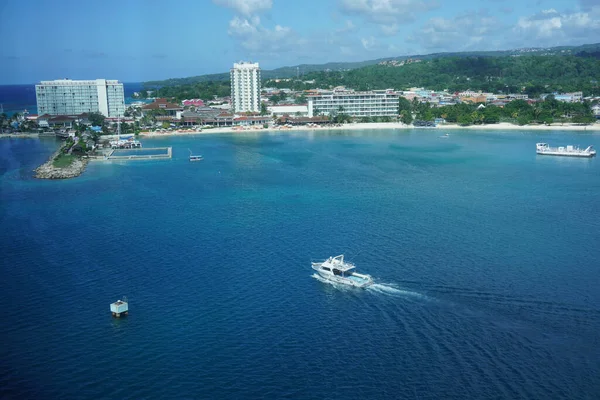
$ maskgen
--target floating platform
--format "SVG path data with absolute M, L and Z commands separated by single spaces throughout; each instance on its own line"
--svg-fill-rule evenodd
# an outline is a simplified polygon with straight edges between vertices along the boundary
M 107 160 L 138 160 L 161 159 L 172 159 L 172 147 L 158 147 L 156 148 L 144 148 L 122 149 L 115 149 L 109 153 L 106 157 Z
M 115 302 L 110 304 L 110 309 L 113 316 L 113 317 L 120 318 L 123 314 L 123 316 L 128 315 L 128 303 L 125 298 L 124 300 L 119 300 Z

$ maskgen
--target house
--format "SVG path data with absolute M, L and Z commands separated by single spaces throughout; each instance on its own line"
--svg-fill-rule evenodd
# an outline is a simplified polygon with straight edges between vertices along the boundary
M 58 116 L 53 116 L 48 119 L 48 125 L 52 128 L 66 128 L 70 129 L 73 128 L 73 124 L 77 119 L 78 118 L 69 116 L 61 115 L 56 115 Z M 39 126 L 39 121 L 38 124 Z
M 49 121 L 52 116 L 48 114 L 43 114 L 37 118 L 37 123 L 39 127 L 44 128 L 49 128 Z
M 182 103 L 184 107 L 186 106 L 203 107 L 204 105 L 204 101 L 200 99 L 185 99 L 187 100 L 183 100 Z
M 175 117 L 178 111 L 182 111 L 183 107 L 177 104 L 169 102 L 164 98 L 157 98 L 155 101 L 149 104 L 142 106 L 142 112 L 147 113 L 153 111 L 161 111 L 165 113 L 162 115 L 168 116 Z
M 600 119 L 600 104 L 597 104 L 591 107 L 592 112 L 597 119 Z
M 233 119 L 233 124 L 236 125 L 242 126 L 259 125 L 263 125 L 267 124 L 272 121 L 272 116 L 240 116 Z
M 303 125 L 307 125 L 312 124 L 321 125 L 330 124 L 331 122 L 327 117 L 323 116 L 305 117 L 301 117 L 295 118 L 288 116 L 284 116 L 280 118 L 280 124 Z

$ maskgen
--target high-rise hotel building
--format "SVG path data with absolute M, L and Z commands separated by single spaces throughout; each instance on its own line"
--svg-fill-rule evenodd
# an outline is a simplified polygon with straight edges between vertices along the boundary
M 259 64 L 255 63 L 242 62 L 240 63 L 235 63 L 230 72 L 231 84 L 231 90 L 232 108 L 234 112 L 260 112 L 260 100 L 261 78 Z
M 78 80 L 60 79 L 62 80 L 44 81 L 36 85 L 36 95 L 38 114 L 61 115 L 78 115 L 83 113 L 98 112 L 107 117 L 114 117 L 123 116 L 125 109 L 123 84 L 116 80 L 97 79 L 93 80 Z

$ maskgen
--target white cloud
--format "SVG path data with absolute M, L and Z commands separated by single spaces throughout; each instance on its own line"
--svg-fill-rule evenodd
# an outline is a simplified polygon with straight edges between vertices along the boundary
M 233 9 L 238 13 L 245 16 L 249 16 L 255 14 L 268 10 L 272 8 L 272 0 L 213 0 L 214 3 L 218 5 Z
M 367 38 L 361 38 L 361 43 L 364 49 L 369 51 L 370 50 L 374 49 L 377 45 L 377 43 L 376 39 L 372 36 L 371 36 Z
M 438 7 L 437 1 L 433 0 L 339 0 L 340 10 L 344 13 L 360 16 L 369 22 L 391 26 L 400 22 L 412 21 L 415 17 L 415 13 L 425 12 Z
M 592 7 L 587 11 L 581 12 L 563 13 L 559 12 L 554 9 L 544 10 L 538 14 L 520 18 L 512 31 L 515 38 L 525 41 L 526 45 L 532 46 L 536 46 L 577 44 L 586 41 L 591 41 L 600 36 L 600 7 Z
M 347 33 L 356 32 L 358 29 L 354 23 L 350 20 L 346 20 L 344 25 L 343 27 L 336 30 L 336 34 L 345 34 Z
M 264 55 L 269 56 L 281 52 L 296 51 L 298 47 L 303 46 L 305 41 L 296 34 L 291 28 L 277 25 L 272 29 L 268 29 L 261 25 L 259 16 L 255 16 L 248 18 L 242 18 L 235 16 L 229 23 L 229 27 L 228 31 L 229 35 L 237 39 L 242 48 L 246 50 L 251 55 Z
M 488 49 L 499 46 L 499 39 L 496 37 L 503 31 L 504 27 L 502 23 L 495 17 L 487 15 L 485 12 L 471 12 L 473 13 L 462 14 L 451 19 L 440 17 L 431 18 L 423 27 L 415 32 L 406 40 L 419 44 L 426 51 L 456 51 L 469 50 L 481 47 Z
M 246 36 L 250 36 L 258 33 L 258 28 L 260 24 L 260 20 L 259 17 L 255 16 L 248 19 L 235 16 L 229 23 L 229 28 L 228 33 L 233 36 L 238 36 L 242 37 Z
M 396 34 L 399 28 L 399 25 L 394 23 L 395 24 L 387 25 L 383 25 L 382 24 L 381 29 L 383 33 L 384 34 L 388 36 L 392 36 Z

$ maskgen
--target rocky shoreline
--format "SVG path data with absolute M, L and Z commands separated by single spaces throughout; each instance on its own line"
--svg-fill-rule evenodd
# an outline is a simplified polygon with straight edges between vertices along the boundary
M 59 148 L 56 152 L 52 154 L 48 161 L 34 170 L 35 174 L 34 176 L 39 179 L 65 179 L 77 177 L 83 173 L 88 163 L 88 159 L 80 158 L 75 159 L 70 166 L 59 168 L 53 166 L 53 162 L 63 148 Z

